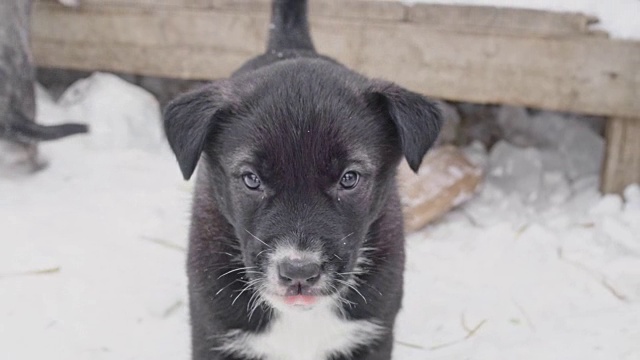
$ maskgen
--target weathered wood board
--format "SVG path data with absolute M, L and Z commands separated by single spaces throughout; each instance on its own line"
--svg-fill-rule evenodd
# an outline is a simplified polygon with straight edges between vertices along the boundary
M 605 160 L 601 180 L 601 190 L 606 193 L 619 193 L 623 191 L 628 184 L 635 183 L 640 183 L 640 123 L 639 119 L 631 119 L 611 118 L 607 123 L 606 135 L 607 139 L 607 146 Z
M 528 24 L 496 20 L 499 26 L 491 27 L 491 13 L 470 9 L 465 11 L 434 7 L 430 16 L 423 6 L 405 7 L 398 2 L 378 1 L 346 1 L 342 13 L 333 1 L 317 1 L 311 28 L 319 50 L 367 74 L 392 80 L 419 92 L 443 99 L 481 103 L 505 103 L 590 114 L 635 118 L 640 112 L 640 43 L 607 39 L 589 32 L 586 25 L 593 19 L 580 15 L 550 15 L 546 18 L 537 11 L 528 17 L 539 19 Z M 264 48 L 268 16 L 264 0 L 103 0 L 87 0 L 78 10 L 67 9 L 47 1 L 39 3 L 35 12 L 33 41 L 36 61 L 43 66 L 92 70 L 97 69 L 171 77 L 202 79 L 226 77 L 249 56 L 260 53 Z M 458 20 L 442 20 L 434 25 L 430 19 L 444 16 Z

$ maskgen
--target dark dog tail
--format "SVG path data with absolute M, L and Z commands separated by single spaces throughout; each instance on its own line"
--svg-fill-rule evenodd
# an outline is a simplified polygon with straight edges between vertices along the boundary
M 293 50 L 305 50 L 316 51 L 310 36 L 307 15 L 307 0 L 273 0 L 272 7 L 272 15 L 268 45 L 268 51 Z
M 31 121 L 27 121 L 25 122 L 0 124 L 0 138 L 26 143 L 30 143 L 40 141 L 46 141 L 55 140 L 69 136 L 88 132 L 88 127 L 83 124 L 76 124 L 72 123 L 49 126 L 41 125 Z

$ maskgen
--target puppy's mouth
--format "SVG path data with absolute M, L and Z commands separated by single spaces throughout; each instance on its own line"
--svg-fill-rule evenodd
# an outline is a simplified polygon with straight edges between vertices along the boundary
M 329 296 L 326 291 L 322 291 L 322 288 L 318 286 L 310 286 L 299 283 L 288 286 L 274 286 L 272 291 L 268 294 L 267 299 L 276 306 L 284 305 L 288 307 L 306 308 L 310 308 L 314 306 L 323 299 Z
M 284 299 L 285 304 L 292 306 L 299 307 L 310 307 L 316 304 L 317 300 L 317 296 L 301 295 L 294 295 L 292 296 L 285 296 Z

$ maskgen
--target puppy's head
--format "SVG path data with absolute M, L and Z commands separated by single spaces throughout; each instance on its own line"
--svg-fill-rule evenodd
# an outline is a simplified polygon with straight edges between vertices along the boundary
M 213 185 L 216 205 L 235 230 L 248 275 L 258 294 L 274 307 L 311 306 L 319 299 L 339 299 L 347 288 L 354 286 L 353 277 L 366 270 L 364 253 L 370 248 L 371 227 L 383 214 L 388 197 L 395 192 L 395 169 L 403 154 L 413 169 L 417 170 L 424 155 L 437 136 L 441 120 L 437 107 L 426 98 L 386 82 L 368 80 L 341 67 L 321 62 L 285 61 L 247 76 L 218 81 L 174 100 L 165 110 L 165 127 L 168 139 L 185 178 L 190 178 L 202 154 L 209 170 L 199 175 Z

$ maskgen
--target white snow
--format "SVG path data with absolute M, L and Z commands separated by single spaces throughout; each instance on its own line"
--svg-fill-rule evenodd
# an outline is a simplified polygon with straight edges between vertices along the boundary
M 157 142 L 160 122 L 157 106 L 145 92 L 107 74 L 97 74 L 72 88 L 76 90 L 56 104 L 42 91 L 38 91 L 38 119 L 49 124 L 65 120 L 84 120 L 101 130 L 88 137 L 78 137 L 40 146 L 50 163 L 49 168 L 30 177 L 0 179 L 0 359 L 24 360 L 39 359 L 66 360 L 189 359 L 189 341 L 184 250 L 188 225 L 191 184 L 183 182 L 173 157 L 164 142 Z M 473 162 L 487 167 L 488 178 L 478 196 L 437 223 L 409 237 L 404 306 L 397 323 L 394 360 L 451 359 L 504 360 L 638 360 L 640 356 L 640 185 L 629 186 L 622 196 L 597 193 L 597 169 L 578 160 L 573 170 L 565 166 L 582 146 L 526 137 L 541 133 L 542 128 L 518 129 L 519 147 L 503 141 L 488 152 L 478 143 L 465 150 Z M 540 114 L 550 126 L 565 126 L 564 130 L 589 131 L 588 127 L 572 121 L 556 124 L 552 114 Z M 131 141 L 142 136 L 140 144 Z
M 160 126 L 149 126 L 149 119 L 160 119 L 160 105 L 153 95 L 138 87 L 123 81 L 115 75 L 104 73 L 96 73 L 87 78 L 77 81 L 60 96 L 59 104 L 64 107 L 69 117 L 84 120 L 91 128 L 91 136 L 83 138 L 87 147 L 108 149 L 123 148 L 136 148 L 152 150 L 163 144 L 164 137 Z M 113 121 L 113 109 L 120 109 L 120 121 Z
M 80 0 L 57 0 L 62 4 L 66 6 L 75 7 L 76 7 L 80 5 Z
M 401 0 L 406 3 L 431 3 L 504 7 L 521 8 L 559 12 L 578 12 L 597 17 L 601 21 L 596 27 L 607 31 L 613 38 L 632 39 L 640 39 L 640 1 L 636 0 Z

